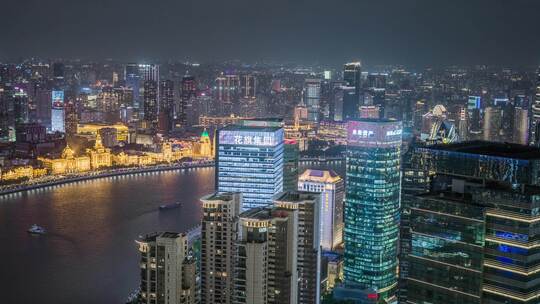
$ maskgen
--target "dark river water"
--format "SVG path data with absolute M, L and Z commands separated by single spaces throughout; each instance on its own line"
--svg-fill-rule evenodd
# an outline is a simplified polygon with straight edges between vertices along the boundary
M 124 303 L 129 293 L 139 285 L 138 252 L 134 241 L 138 236 L 156 231 L 174 231 L 183 232 L 198 224 L 201 216 L 199 197 L 214 191 L 214 168 L 197 168 L 104 178 L 44 188 L 0 197 L 0 303 L 10 304 L 29 303 Z M 42 236 L 31 236 L 26 231 L 34 223 L 44 227 L 48 233 Z M 182 201 L 182 208 L 158 212 L 159 204 Z M 341 175 L 343 171 L 343 164 L 328 164 Z M 316 164 L 303 164 L 301 170 L 307 167 L 315 168 L 328 166 Z

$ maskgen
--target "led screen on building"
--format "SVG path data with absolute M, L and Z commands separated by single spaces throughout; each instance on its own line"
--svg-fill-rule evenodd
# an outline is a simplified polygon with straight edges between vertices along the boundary
M 219 132 L 219 144 L 234 145 L 257 146 L 275 146 L 283 142 L 283 131 L 284 130 L 280 129 L 275 131 L 259 131 L 227 130 L 223 130 Z
M 347 127 L 347 138 L 348 145 L 365 146 L 385 146 L 397 144 L 401 144 L 402 136 L 402 125 L 400 121 L 383 121 L 366 119 L 366 120 L 349 121 Z
M 64 100 L 64 91 L 58 90 L 54 90 L 56 91 L 52 91 L 52 107 L 55 108 L 63 108 Z

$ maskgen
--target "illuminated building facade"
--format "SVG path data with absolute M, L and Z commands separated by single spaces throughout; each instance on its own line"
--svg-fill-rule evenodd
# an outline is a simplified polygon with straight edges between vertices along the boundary
M 540 146 L 540 67 L 537 71 L 536 84 L 535 96 L 534 101 L 531 108 L 531 119 L 530 128 L 531 136 L 530 141 L 531 139 L 531 144 L 536 146 Z
M 304 98 L 304 102 L 307 108 L 307 117 L 308 121 L 314 122 L 318 122 L 319 120 L 320 101 L 321 95 L 321 79 L 305 79 Z
M 52 97 L 51 120 L 51 132 L 65 132 L 64 101 L 64 91 L 52 91 Z
M 187 235 L 173 232 L 163 232 L 145 236 L 142 240 L 136 241 L 139 247 L 140 257 L 140 272 L 141 276 L 140 291 L 140 296 L 137 302 L 148 304 L 158 303 L 169 304 L 197 304 L 196 262 L 195 258 L 190 254 L 190 243 Z
M 284 136 L 284 130 L 279 127 L 258 127 L 236 126 L 228 126 L 217 131 L 216 170 L 216 187 L 219 192 L 239 192 L 243 194 L 244 204 L 245 209 L 270 205 L 274 195 L 282 191 L 283 187 Z
M 224 127 L 230 125 L 238 124 L 238 123 L 243 120 L 248 118 L 247 117 L 243 117 L 232 115 L 228 116 L 203 116 L 199 117 L 199 124 L 200 126 L 205 128 L 216 127 L 216 128 L 220 127 Z
M 400 157 L 402 133 L 402 126 L 400 121 L 363 119 L 348 121 L 348 138 L 346 168 L 347 185 L 346 189 L 344 243 L 345 247 L 344 256 L 344 272 L 345 284 L 357 286 L 361 289 L 374 289 L 378 297 L 382 299 L 392 299 L 395 295 L 397 280 L 397 249 L 399 230 L 399 217 L 401 181 L 400 174 Z
M 47 169 L 49 173 L 54 175 L 72 173 L 84 172 L 92 170 L 90 157 L 86 156 L 76 156 L 73 150 L 67 145 L 62 152 L 61 158 L 52 159 L 46 158 L 37 158 L 42 162 L 43 166 Z
M 343 73 L 343 79 L 346 83 L 347 86 L 354 88 L 354 94 L 356 97 L 356 103 L 357 107 L 360 99 L 361 89 L 361 62 L 352 62 L 344 64 Z
M 90 157 L 92 169 L 98 169 L 104 167 L 112 167 L 112 156 L 110 148 L 105 148 L 102 143 L 101 136 L 98 134 L 96 138 L 96 141 L 93 149 L 88 149 L 88 153 Z
M 343 224 L 343 211 L 344 189 L 344 182 L 342 178 L 333 171 L 329 170 L 322 170 L 308 169 L 299 177 L 298 184 L 298 190 L 321 193 L 320 215 L 320 230 L 321 240 L 320 244 L 323 250 L 332 250 L 339 246 L 342 242 Z
M 415 148 L 413 159 L 416 167 L 430 173 L 431 177 L 429 192 L 421 191 L 410 201 L 409 221 L 411 237 L 409 242 L 410 252 L 405 260 L 409 266 L 407 278 L 407 301 L 411 303 L 538 303 L 540 299 L 540 283 L 537 278 L 537 267 L 539 263 L 536 227 L 540 219 L 537 210 L 540 200 L 539 179 L 540 149 L 521 145 L 504 143 L 469 142 L 455 144 Z
M 18 166 L 4 171 L 0 170 L 0 182 L 9 182 L 18 181 L 22 179 L 26 179 L 28 180 L 46 175 L 48 169 L 40 168 L 34 168 L 31 166 Z
M 159 108 L 158 99 L 158 83 L 153 80 L 146 80 L 144 83 L 143 107 L 144 113 L 144 118 L 147 123 L 152 126 L 157 122 Z
M 77 134 L 82 135 L 89 135 L 93 137 L 91 138 L 96 138 L 101 129 L 106 128 L 112 128 L 116 129 L 116 141 L 119 142 L 129 143 L 129 128 L 125 125 L 120 123 L 112 124 L 93 124 L 87 123 L 89 124 L 77 124 Z
M 214 156 L 212 147 L 212 143 L 208 133 L 205 129 L 201 135 L 199 141 L 194 144 L 193 153 L 194 156 L 202 157 L 207 158 L 213 158 Z
M 238 193 L 214 193 L 201 198 L 203 215 L 202 219 L 201 242 L 201 285 L 202 291 L 201 304 L 231 304 L 233 297 L 233 285 L 235 250 L 236 233 L 238 229 L 238 223 L 237 219 L 242 210 L 242 196 Z

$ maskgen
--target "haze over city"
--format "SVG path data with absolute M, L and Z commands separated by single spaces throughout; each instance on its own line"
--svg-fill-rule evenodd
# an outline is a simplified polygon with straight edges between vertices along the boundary
M 324 0 L 298 1 L 255 1 L 241 0 L 231 1 L 201 0 L 195 1 L 167 0 L 152 2 L 138 0 L 88 1 L 55 0 L 49 1 L 27 0 L 23 1 L 7 1 L 1 9 L 6 13 L 0 21 L 0 26 L 3 30 L 3 41 L 0 58 L 11 59 L 26 57 L 103 59 L 112 58 L 123 61 L 146 61 L 176 59 L 212 62 L 235 59 L 247 62 L 264 61 L 338 65 L 345 61 L 361 59 L 368 64 L 401 64 L 419 66 L 457 64 L 538 65 L 540 20 L 537 15 L 540 8 L 538 1 L 516 0 L 435 1 L 423 0 L 404 1 L 390 0 L 376 1 Z
M 2 3 L 0 62 L 0 304 L 48 303 L 222 304 L 540 304 L 540 232 L 540 1 L 496 0 L 443 1 L 409 0 L 262 1 L 21 0 Z

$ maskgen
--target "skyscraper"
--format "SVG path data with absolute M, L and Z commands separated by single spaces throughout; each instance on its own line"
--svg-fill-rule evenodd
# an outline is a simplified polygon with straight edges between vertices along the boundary
M 285 303 L 298 304 L 298 281 L 297 262 L 298 256 L 297 251 L 299 238 L 298 234 L 299 226 L 297 209 L 268 208 L 254 208 L 242 213 L 239 218 L 239 228 L 237 240 L 237 255 L 235 261 L 234 294 L 234 303 L 257 304 L 278 304 Z
M 304 102 L 307 108 L 308 114 L 307 119 L 312 122 L 318 122 L 319 120 L 320 103 L 321 95 L 321 79 L 305 79 L 304 96 Z
M 294 191 L 289 192 L 284 192 L 275 198 L 274 206 L 281 209 L 298 211 L 298 240 L 297 244 L 298 294 L 298 303 L 303 304 L 320 303 L 320 267 L 321 263 L 320 246 L 320 195 L 312 192 Z
M 348 122 L 347 131 L 348 135 L 346 173 L 347 185 L 346 190 L 344 243 L 345 247 L 344 256 L 344 272 L 345 284 L 353 284 L 364 289 L 374 289 L 378 298 L 387 299 L 394 297 L 397 283 L 397 245 L 399 230 L 400 187 L 400 156 L 402 127 L 400 121 L 363 119 Z
M 52 91 L 52 97 L 51 120 L 51 132 L 63 132 L 65 131 L 64 102 L 64 91 L 58 90 L 54 90 L 56 91 Z
M 143 100 L 144 114 L 144 118 L 150 125 L 154 125 L 157 121 L 158 115 L 158 83 L 153 80 L 145 80 L 144 83 L 144 95 Z
M 299 171 L 298 173 L 299 151 L 299 145 L 298 141 L 294 140 L 286 139 L 284 142 L 284 155 L 283 178 L 283 191 L 293 191 L 297 189 Z
M 531 107 L 531 115 L 530 130 L 531 134 L 530 138 L 531 144 L 536 146 L 540 146 L 540 68 L 538 68 L 537 73 L 536 85 L 535 96 L 534 101 Z
M 132 89 L 133 93 L 132 98 L 132 102 L 131 106 L 135 108 L 139 108 L 140 98 L 140 82 L 139 65 L 135 63 L 130 63 L 125 66 L 125 74 L 124 78 L 126 86 Z
M 159 105 L 158 126 L 159 130 L 164 133 L 168 133 L 172 127 L 172 123 L 174 116 L 174 82 L 170 80 L 164 80 L 160 82 L 160 100 Z
M 143 303 L 150 304 L 154 303 L 173 304 L 196 304 L 196 262 L 194 258 L 189 255 L 189 242 L 188 235 L 171 232 L 165 232 L 148 235 L 141 240 L 137 241 L 141 258 L 140 262 L 141 278 L 139 303 Z
M 343 223 L 344 180 L 332 170 L 320 170 L 308 169 L 299 177 L 298 184 L 298 190 L 321 193 L 320 228 L 321 241 L 320 244 L 323 250 L 332 250 L 342 243 Z
M 540 195 L 538 175 L 540 160 L 540 148 L 504 143 L 468 142 L 463 143 L 415 148 L 412 166 L 429 174 L 429 193 L 420 188 L 408 202 L 410 232 L 411 236 L 408 242 L 401 243 L 410 249 L 404 259 L 408 266 L 407 279 L 407 303 L 486 303 L 490 304 L 507 303 L 538 303 L 540 299 L 540 284 L 536 278 L 539 261 L 536 246 L 536 226 L 540 218 L 536 210 Z
M 273 196 L 282 191 L 283 183 L 284 130 L 280 127 L 239 126 L 231 125 L 218 130 L 217 136 L 216 159 L 216 187 L 219 192 L 238 192 L 243 193 L 244 209 L 266 206 L 272 203 Z
M 216 303 L 227 304 L 232 303 L 235 247 L 236 234 L 238 230 L 237 223 L 237 218 L 241 212 L 242 206 L 242 198 L 240 194 L 236 193 L 224 193 L 220 194 L 214 193 L 201 198 L 203 214 L 202 222 L 201 243 L 201 281 L 202 295 L 201 299 L 203 304 L 212 304 Z
M 240 96 L 243 98 L 247 98 L 252 99 L 256 97 L 256 88 L 257 80 L 255 76 L 253 75 L 245 74 L 247 75 L 241 75 L 240 80 L 240 91 L 241 89 Z
M 343 79 L 346 83 L 346 85 L 350 87 L 354 87 L 355 94 L 357 99 L 357 105 L 360 100 L 361 90 L 361 62 L 357 62 L 345 63 L 343 70 Z
M 188 115 L 189 111 L 189 115 L 193 115 L 192 111 L 189 110 L 192 109 L 192 104 L 193 100 L 196 96 L 196 86 L 195 77 L 187 75 L 182 78 L 181 89 L 181 95 L 180 102 L 178 110 L 177 119 L 177 124 L 183 127 L 187 127 Z

